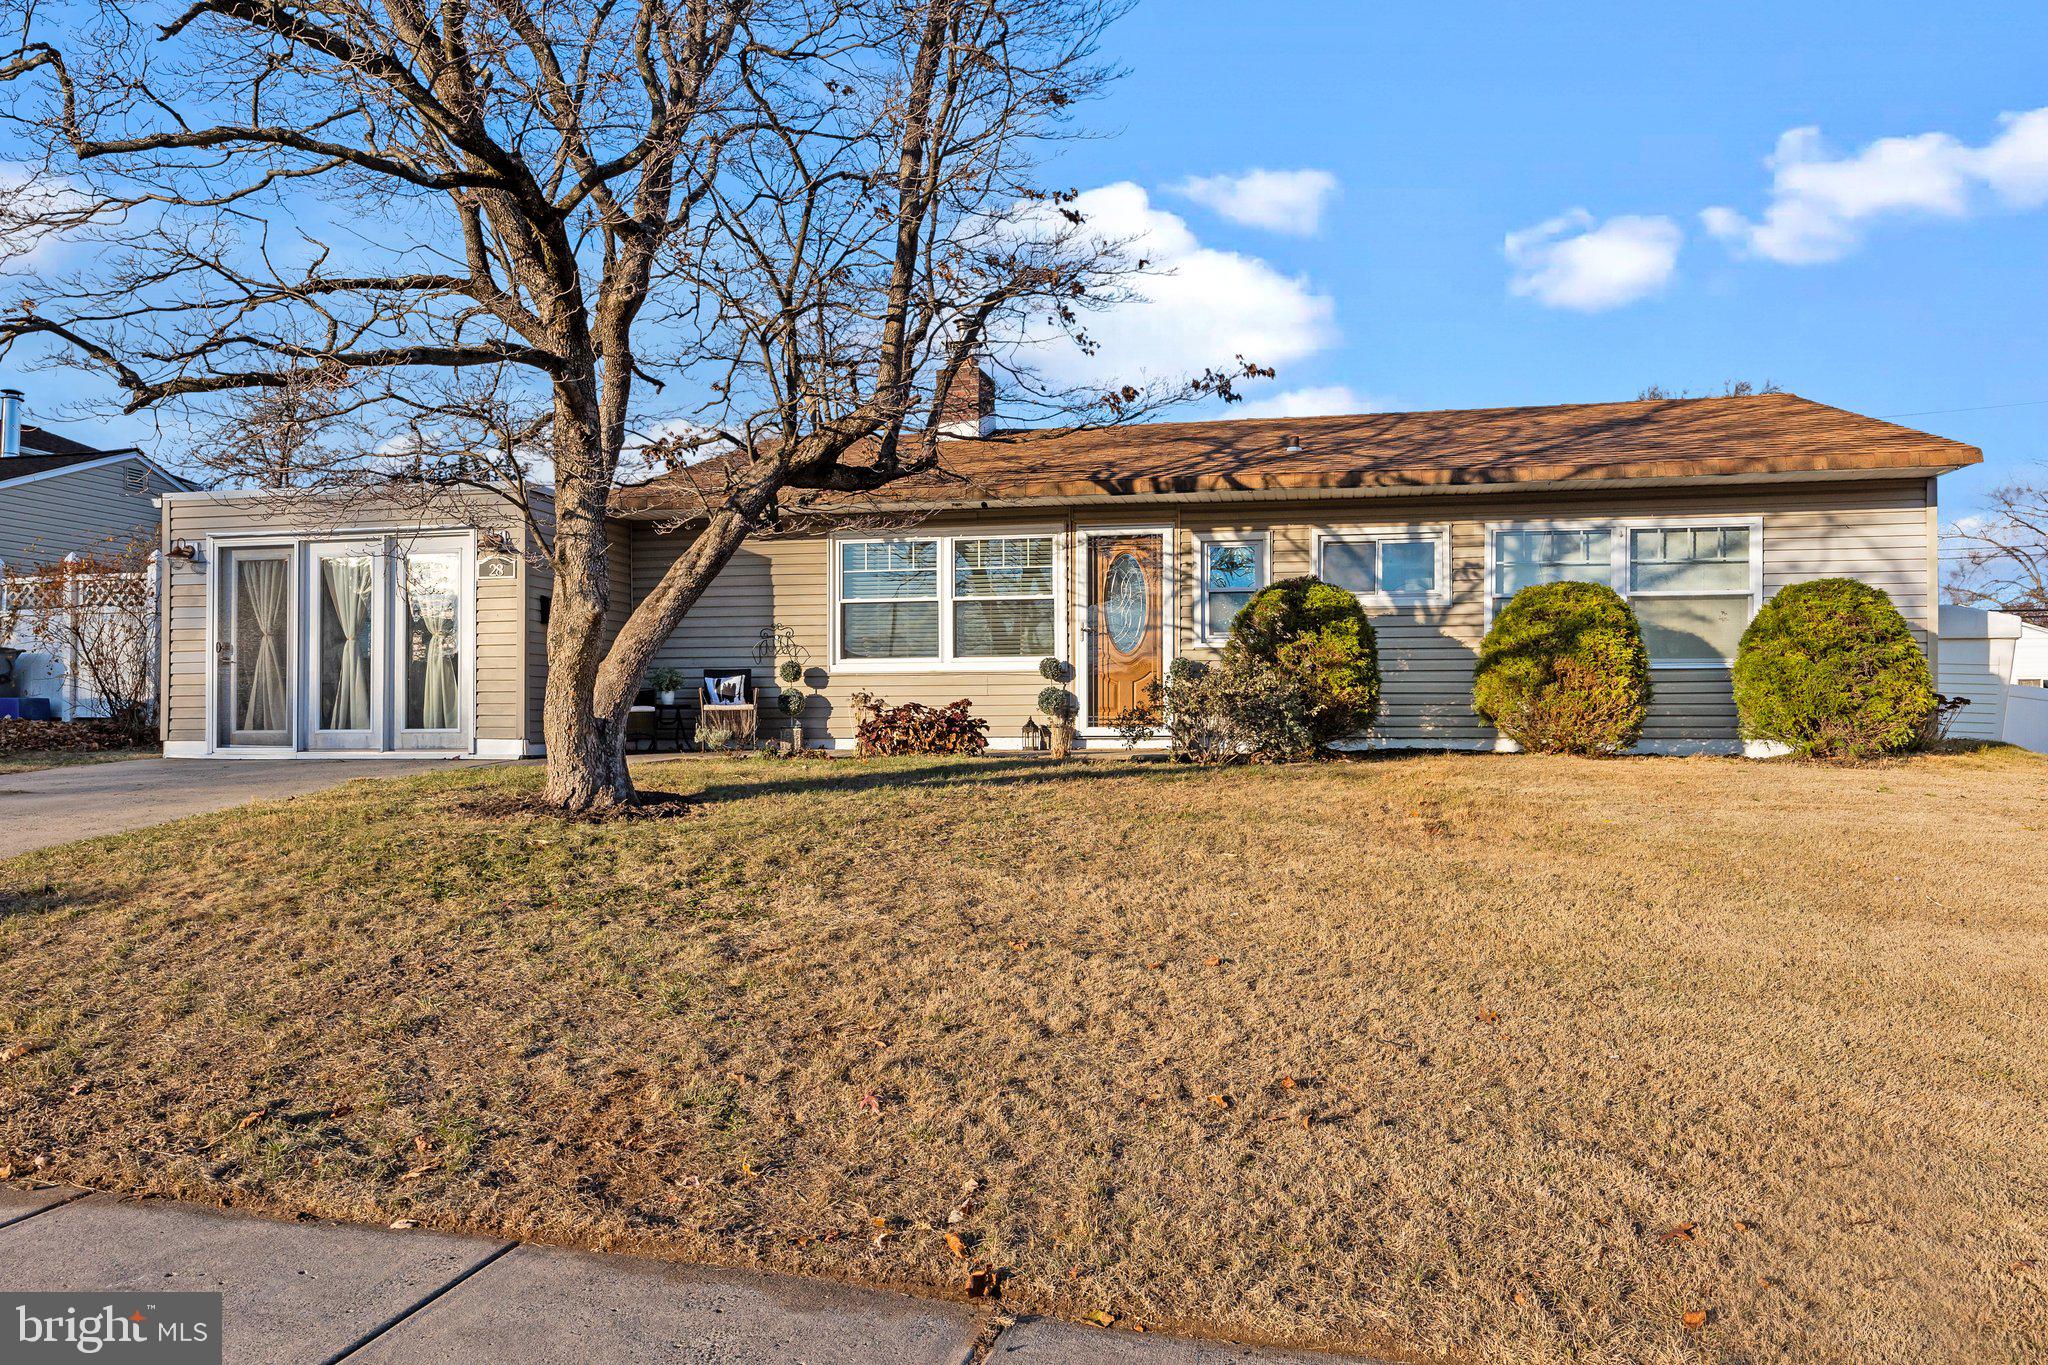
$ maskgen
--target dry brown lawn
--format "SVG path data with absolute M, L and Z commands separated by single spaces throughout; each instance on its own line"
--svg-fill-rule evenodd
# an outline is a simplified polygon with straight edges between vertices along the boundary
M 688 761 L 646 766 L 643 783 L 703 797 L 699 816 L 604 826 L 464 813 L 464 800 L 533 786 L 533 769 L 470 770 L 346 788 L 0 862 L 0 1045 L 35 1049 L 0 1064 L 0 1164 L 44 1178 L 365 1220 L 393 1220 L 959 1292 L 973 1260 L 1000 1268 L 1011 1307 L 1318 1345 L 1501 1362 L 2041 1360 L 2048 1330 L 2048 761 L 1989 749 L 1868 767 L 1436 756 L 1219 773 L 1120 763 Z

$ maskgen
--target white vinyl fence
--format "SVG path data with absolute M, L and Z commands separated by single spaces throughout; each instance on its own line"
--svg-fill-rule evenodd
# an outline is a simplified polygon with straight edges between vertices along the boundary
M 70 614 L 73 622 L 97 617 L 109 625 L 125 619 L 135 622 L 134 639 L 125 646 L 137 652 L 135 661 L 149 679 L 149 694 L 154 696 L 159 658 L 156 603 L 160 571 L 160 557 L 152 553 L 145 572 L 71 572 L 57 578 L 41 577 L 27 571 L 12 573 L 0 562 L 0 623 L 15 622 L 12 638 L 0 639 L 0 644 L 26 651 L 15 660 L 13 682 L 18 696 L 49 699 L 55 717 L 66 720 L 107 715 L 106 699 L 96 696 L 78 666 L 74 637 L 84 632 L 77 629 L 52 629 L 56 614 Z M 65 563 L 76 565 L 80 556 L 68 555 Z

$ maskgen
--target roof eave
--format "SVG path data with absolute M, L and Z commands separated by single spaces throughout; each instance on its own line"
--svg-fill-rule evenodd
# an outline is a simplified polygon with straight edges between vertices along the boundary
M 1145 505 L 1181 501 L 1220 502 L 1303 501 L 1331 499 L 1501 495 L 1557 491 L 1591 491 L 1621 487 L 1660 489 L 1926 478 L 1937 477 L 1977 461 L 1967 460 L 1945 464 L 1709 472 L 1700 470 L 1662 474 L 1611 474 L 1481 480 L 1416 477 L 1397 482 L 1369 482 L 1343 477 L 1317 482 L 1264 483 L 1262 487 L 1208 476 L 1186 481 L 1144 480 L 1126 488 L 1076 489 L 1069 485 L 1019 486 L 1002 490 L 967 488 L 952 496 L 892 497 L 802 509 L 809 515 L 852 517 L 902 512 L 1059 506 Z M 614 519 L 635 521 L 698 520 L 705 514 L 701 505 L 667 505 L 612 509 Z

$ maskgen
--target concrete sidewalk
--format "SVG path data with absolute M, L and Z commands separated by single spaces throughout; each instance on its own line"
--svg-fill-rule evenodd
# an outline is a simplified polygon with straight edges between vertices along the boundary
M 204 759 L 136 759 L 59 767 L 18 774 L 0 774 L 0 859 L 61 843 L 127 831 L 240 804 L 322 790 L 358 778 L 413 775 L 432 770 L 436 763 L 473 760 L 300 759 L 246 760 Z
M 1302 1365 L 1327 1358 L 1103 1329 L 824 1282 L 550 1249 L 500 1240 L 317 1222 L 287 1223 L 196 1206 L 61 1189 L 27 1191 L 0 1185 L 0 1291 L 209 1291 L 223 1294 L 223 1343 L 226 1362 L 327 1364 L 494 1362 L 498 1365 L 582 1365 L 596 1361 L 803 1362 L 808 1365 L 957 1365 L 996 1360 L 1023 1365 Z

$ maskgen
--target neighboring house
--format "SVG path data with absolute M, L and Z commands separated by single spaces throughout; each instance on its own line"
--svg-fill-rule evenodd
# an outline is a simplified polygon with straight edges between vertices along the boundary
M 756 653 L 764 632 L 777 631 L 801 651 L 817 694 L 804 718 L 809 743 L 851 748 L 858 690 L 896 702 L 970 700 L 1000 748 L 1015 748 L 1041 687 L 1038 659 L 1052 654 L 1075 664 L 1083 745 L 1116 743 L 1111 723 L 1175 657 L 1216 658 L 1231 615 L 1255 589 L 1278 578 L 1312 573 L 1357 592 L 1379 631 L 1385 702 L 1365 745 L 1493 748 L 1497 738 L 1469 707 L 1475 652 L 1496 604 L 1525 583 L 1573 577 L 1610 583 L 1630 598 L 1647 632 L 1657 692 L 1643 746 L 1656 752 L 1739 749 L 1728 661 L 1762 599 L 1788 583 L 1840 574 L 1887 590 L 1931 653 L 1936 649 L 1936 478 L 1981 457 L 1966 445 L 1783 394 L 1739 398 L 1152 425 L 1106 430 L 992 431 L 986 412 L 968 413 L 942 444 L 944 469 L 859 498 L 790 493 L 784 512 L 808 511 L 817 533 L 749 540 L 661 650 L 655 662 L 686 672 L 751 667 L 772 704 L 774 661 Z M 338 512 L 332 499 L 202 493 L 167 496 L 162 534 L 196 556 L 173 564 L 167 595 L 164 735 L 172 754 L 412 751 L 503 756 L 538 752 L 548 581 L 508 513 Z M 619 620 L 690 542 L 692 511 L 719 481 L 715 460 L 618 492 L 611 529 Z M 480 534 L 505 548 L 480 554 Z
M 19 570 L 77 555 L 88 556 L 128 544 L 139 537 L 154 540 L 159 515 L 155 500 L 164 493 L 190 490 L 194 485 L 165 471 L 136 448 L 101 449 L 24 422 L 23 393 L 0 389 L 0 568 Z M 62 661 L 34 651 L 16 660 L 14 686 L 23 696 L 48 698 L 59 715 L 96 712 L 94 698 L 80 696 Z
M 1939 613 L 1940 632 L 1938 690 L 1946 696 L 1966 698 L 1969 703 L 1956 717 L 1949 730 L 1952 738 L 2010 742 L 2040 752 L 2048 752 L 2048 629 L 2009 612 L 1943 605 Z

